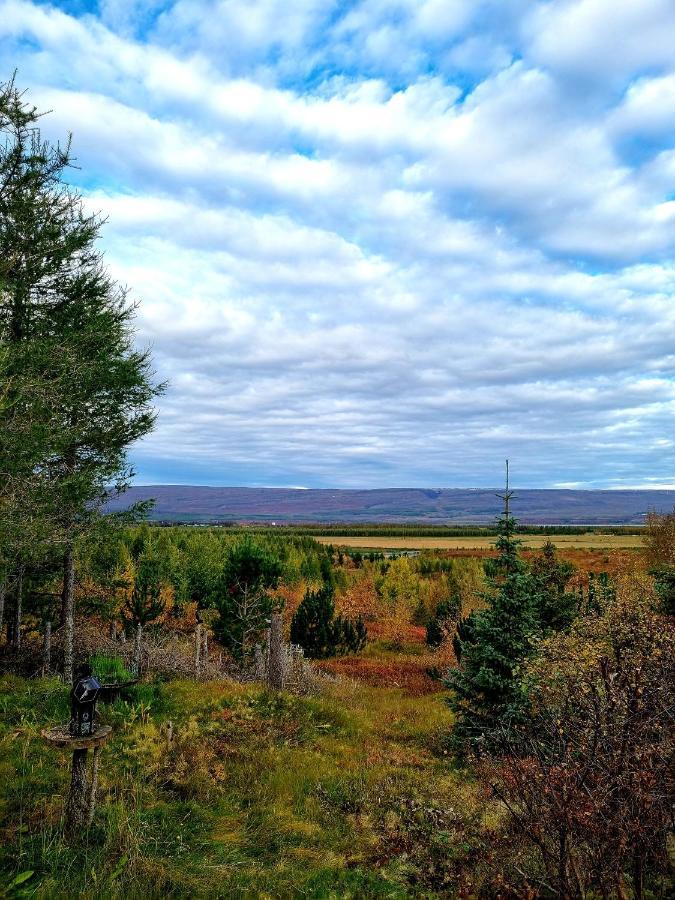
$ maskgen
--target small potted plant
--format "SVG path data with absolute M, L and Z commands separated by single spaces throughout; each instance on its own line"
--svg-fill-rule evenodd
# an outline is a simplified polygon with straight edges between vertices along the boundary
M 89 661 L 93 674 L 101 685 L 98 699 L 104 702 L 111 702 L 117 699 L 124 690 L 136 684 L 138 679 L 128 670 L 122 657 L 114 654 L 96 653 L 91 656 Z

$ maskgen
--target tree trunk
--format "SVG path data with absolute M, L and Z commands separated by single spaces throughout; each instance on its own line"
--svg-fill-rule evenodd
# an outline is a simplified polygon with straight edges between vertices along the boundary
M 63 566 L 63 581 L 61 614 L 63 633 L 63 673 L 64 681 L 68 684 L 72 684 L 73 676 L 74 608 L 74 589 L 75 573 L 73 548 L 71 544 L 67 549 L 64 555 Z
M 43 676 L 49 673 L 51 668 L 51 634 L 52 628 L 51 621 L 47 621 L 45 625 L 43 652 Z
M 268 677 L 268 686 L 274 690 L 279 690 L 283 688 L 284 668 L 283 652 L 282 629 L 282 614 L 274 612 L 271 616 L 269 650 Z
M 16 651 L 20 651 L 22 634 L 21 635 L 22 613 L 23 585 L 24 566 L 20 565 L 18 570 L 16 582 L 15 593 L 14 625 L 13 632 L 13 640 Z
M 141 671 L 142 634 L 143 630 L 143 625 L 139 622 L 136 626 L 134 645 L 134 651 L 133 664 L 136 677 L 140 677 Z
M 256 644 L 254 648 L 254 676 L 256 680 L 264 681 L 266 676 L 265 669 L 265 661 L 262 647 L 260 644 Z
M 111 640 L 116 641 L 117 639 L 117 634 L 118 628 L 117 621 L 113 620 L 110 624 L 110 636 Z

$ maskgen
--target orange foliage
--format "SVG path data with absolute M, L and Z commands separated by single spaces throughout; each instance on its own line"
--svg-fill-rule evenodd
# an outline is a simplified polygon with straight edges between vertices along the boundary
M 372 570 L 357 570 L 359 576 L 353 580 L 346 592 L 336 597 L 336 610 L 337 614 L 351 618 L 362 617 L 366 623 L 376 619 L 380 614 L 377 591 L 375 585 Z
M 418 696 L 444 690 L 442 683 L 431 678 L 427 673 L 430 664 L 429 660 L 422 658 L 379 659 L 371 657 L 347 656 L 322 661 L 315 663 L 319 668 L 328 672 L 376 686 L 385 687 L 402 688 L 409 696 Z

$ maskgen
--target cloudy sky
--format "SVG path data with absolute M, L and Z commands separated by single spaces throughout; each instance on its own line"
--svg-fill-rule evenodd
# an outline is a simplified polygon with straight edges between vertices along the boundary
M 327 487 L 480 486 L 498 484 L 508 455 L 519 486 L 675 486 L 675 2 L 668 0 L 141 0 L 47 3 L 0 0 L 0 78 L 18 68 L 18 81 L 39 108 L 52 110 L 43 127 L 50 139 L 72 132 L 79 169 L 71 174 L 91 205 L 109 217 L 102 238 L 110 268 L 140 301 L 139 340 L 152 345 L 158 377 L 171 379 L 155 433 L 133 452 L 139 482 Z

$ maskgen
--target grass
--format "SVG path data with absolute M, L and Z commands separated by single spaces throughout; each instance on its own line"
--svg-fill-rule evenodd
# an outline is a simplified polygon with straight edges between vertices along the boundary
M 100 800 L 93 827 L 74 845 L 62 839 L 62 811 L 68 776 L 66 758 L 40 740 L 40 727 L 65 721 L 68 707 L 66 691 L 57 680 L 0 679 L 0 886 L 0 896 L 142 898 L 176 897 L 433 897 L 460 883 L 462 867 L 469 860 L 475 879 L 483 849 L 485 810 L 475 787 L 451 767 L 444 747 L 451 717 L 439 694 L 413 698 L 398 690 L 345 682 L 327 686 L 323 695 L 302 698 L 233 683 L 180 681 L 139 685 L 132 700 L 102 707 L 101 718 L 113 726 L 113 738 L 103 751 L 100 779 Z M 167 722 L 171 721 L 174 737 L 167 741 Z M 9 885 L 32 871 L 22 884 Z
M 95 677 L 103 684 L 120 684 L 128 682 L 133 679 L 133 675 L 127 668 L 122 657 L 115 655 L 103 653 L 95 653 L 90 657 L 89 662 Z
M 415 550 L 420 549 L 453 550 L 478 550 L 482 551 L 494 548 L 494 537 L 413 537 L 347 536 L 336 534 L 329 537 L 315 537 L 320 543 L 348 547 L 356 547 L 368 550 Z M 520 535 L 524 548 L 535 548 L 543 546 L 549 540 L 561 549 L 569 548 L 598 549 L 612 550 L 640 548 L 642 544 L 642 536 L 638 534 L 606 534 L 590 532 L 585 534 L 573 535 Z

